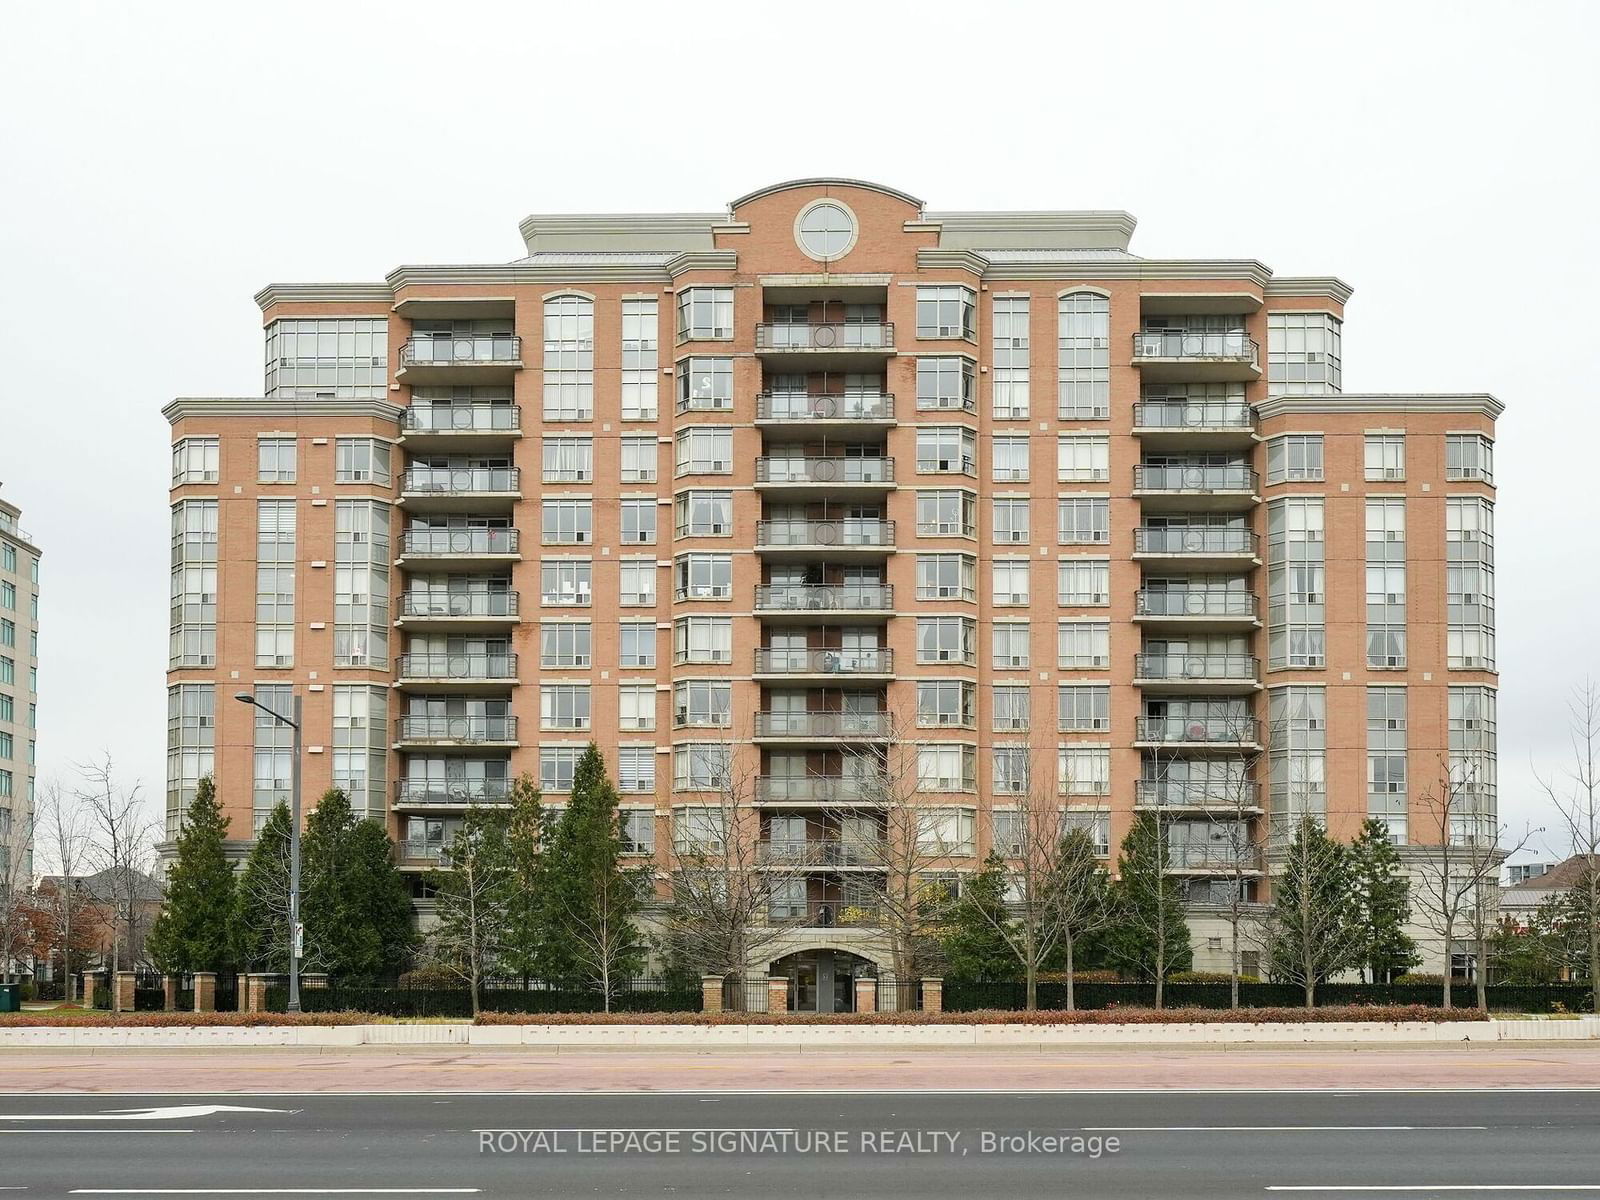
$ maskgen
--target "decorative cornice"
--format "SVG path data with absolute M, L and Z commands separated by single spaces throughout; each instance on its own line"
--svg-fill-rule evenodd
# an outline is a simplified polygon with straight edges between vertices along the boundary
M 672 278 L 687 272 L 701 270 L 732 271 L 737 270 L 738 256 L 736 251 L 728 250 L 700 250 L 681 252 L 665 262 L 665 273 Z
M 542 264 L 536 261 L 505 264 L 468 264 L 441 266 L 409 265 L 396 268 L 386 277 L 394 290 L 410 285 L 531 285 L 636 282 L 664 283 L 671 281 L 660 254 L 649 257 L 606 256 L 580 264 L 572 262 Z
M 999 280 L 1125 280 L 1148 281 L 1187 279 L 1214 280 L 1232 279 L 1245 280 L 1263 288 L 1272 275 L 1268 267 L 1256 260 L 1162 260 L 1114 258 L 1068 262 L 1044 258 L 1037 260 L 991 262 L 984 274 L 987 278 Z
M 653 214 L 535 214 L 524 218 L 518 226 L 530 254 L 550 250 L 641 249 L 666 250 L 712 248 L 712 228 L 728 223 L 727 213 L 657 213 Z
M 401 407 L 373 398 L 347 398 L 179 397 L 160 410 L 171 424 L 185 418 L 205 417 L 240 418 L 281 418 L 285 416 L 317 416 L 366 417 L 398 423 L 403 411 Z
M 842 177 L 815 177 L 790 180 L 763 187 L 733 200 L 730 205 L 730 210 L 734 210 L 748 203 L 785 190 L 813 187 L 841 187 L 873 191 L 902 201 L 920 210 L 925 205 L 923 201 L 900 190 L 872 182 Z
M 255 294 L 254 300 L 263 311 L 275 304 L 287 302 L 312 303 L 375 303 L 387 306 L 393 302 L 392 289 L 386 283 L 336 282 L 332 283 L 275 283 L 267 285 Z
M 1480 415 L 1493 420 L 1501 415 L 1505 406 L 1490 394 L 1321 394 L 1273 396 L 1254 405 L 1258 416 L 1264 419 L 1290 414 L 1459 413 Z
M 1342 306 L 1348 302 L 1353 292 L 1352 286 L 1336 277 L 1273 277 L 1265 286 L 1264 292 L 1267 298 L 1307 298 L 1326 299 Z
M 1073 249 L 1096 248 L 1126 250 L 1137 223 L 1131 214 L 1118 210 L 1065 210 L 1061 211 L 966 211 L 922 214 L 922 223 L 939 229 L 941 246 L 962 248 Z
M 989 259 L 979 252 L 971 249 L 935 247 L 917 250 L 917 265 L 920 270 L 963 270 L 982 276 L 991 266 Z

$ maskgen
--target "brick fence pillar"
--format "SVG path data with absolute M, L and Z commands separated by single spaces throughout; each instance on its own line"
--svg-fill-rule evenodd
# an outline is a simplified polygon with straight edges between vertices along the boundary
M 194 972 L 194 983 L 193 1011 L 197 1013 L 215 1012 L 216 988 L 217 976 L 215 972 Z
M 702 1012 L 707 1013 L 714 1013 L 719 1014 L 723 1012 L 723 976 L 707 974 L 701 977 L 702 999 Z
M 246 977 L 246 1012 L 257 1013 L 266 1011 L 265 991 L 275 976 L 269 973 L 249 973 Z
M 788 976 L 769 976 L 768 981 L 768 1012 L 773 1013 L 783 1013 L 788 1011 L 789 981 Z
M 925 978 L 921 981 L 922 1011 L 936 1013 L 942 1012 L 942 978 L 938 977 Z
M 859 1013 L 871 1013 L 877 1011 L 877 979 L 870 977 L 857 977 L 854 981 L 855 1003 L 855 1011 Z
M 93 985 L 90 973 L 84 971 L 78 975 L 78 987 L 76 1001 L 84 1007 L 91 1007 L 93 999 Z M 69 994 L 68 1000 L 75 998 Z
M 132 1012 L 135 1008 L 135 972 L 116 972 L 113 999 L 113 1012 Z
M 177 996 L 180 980 L 176 975 L 166 974 L 163 978 L 164 1004 L 164 1011 L 177 1011 Z

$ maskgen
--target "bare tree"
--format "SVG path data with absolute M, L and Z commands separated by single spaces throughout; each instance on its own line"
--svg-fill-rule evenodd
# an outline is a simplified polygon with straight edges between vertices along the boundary
M 121 967 L 126 949 L 128 962 L 137 956 L 140 899 L 146 895 L 147 874 L 157 831 L 144 802 L 139 782 L 127 787 L 117 780 L 113 759 L 108 752 L 100 758 L 78 766 L 83 783 L 75 792 L 88 814 L 87 860 L 93 871 L 95 896 L 111 910 L 111 969 L 114 977 Z M 119 1002 L 113 986 L 113 1005 Z
M 1561 825 L 1567 836 L 1568 854 L 1582 860 L 1583 868 L 1571 891 L 1583 927 L 1579 932 L 1586 942 L 1588 971 L 1593 997 L 1592 1010 L 1600 1013 L 1600 684 L 1588 678 L 1576 690 L 1569 707 L 1572 763 L 1563 770 L 1542 776 L 1535 773 L 1541 788 L 1559 816 Z
M 83 805 L 56 780 L 51 779 L 40 788 L 35 821 L 39 844 L 59 880 L 53 891 L 41 895 L 40 913 L 48 923 L 47 941 L 52 948 L 60 946 L 65 999 L 71 1000 L 71 958 L 74 948 L 74 919 L 84 905 L 80 884 L 89 842 L 88 816 Z

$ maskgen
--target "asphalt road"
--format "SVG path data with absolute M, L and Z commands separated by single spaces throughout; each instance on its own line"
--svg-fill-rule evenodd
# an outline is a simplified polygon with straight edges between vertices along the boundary
M 700 1196 L 772 1197 L 1124 1197 L 1600 1195 L 1600 1091 L 1460 1091 L 1003 1094 L 494 1094 L 133 1096 L 0 1094 L 0 1199 L 72 1195 L 480 1195 L 490 1197 Z

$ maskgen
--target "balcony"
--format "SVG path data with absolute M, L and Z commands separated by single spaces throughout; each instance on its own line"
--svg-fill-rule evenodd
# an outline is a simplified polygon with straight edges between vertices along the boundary
M 1260 378 L 1259 344 L 1241 329 L 1216 332 L 1170 328 L 1141 331 L 1133 335 L 1132 364 L 1141 368 L 1144 379 L 1182 382 L 1251 381 Z
M 887 457 L 817 457 L 813 458 L 762 456 L 756 459 L 755 482 L 758 490 L 777 491 L 793 488 L 802 491 L 826 490 L 831 494 L 859 491 L 875 492 L 892 490 L 895 478 L 895 459 Z
M 1198 751 L 1215 751 L 1239 753 L 1252 753 L 1260 749 L 1259 724 L 1253 717 L 1194 717 L 1142 717 L 1137 720 L 1135 745 L 1145 747 L 1169 747 L 1191 753 Z
M 826 744 L 843 740 L 873 741 L 888 739 L 891 731 L 890 715 L 886 712 L 813 711 L 796 712 L 759 711 L 755 715 L 754 740 Z
M 856 904 L 847 900 L 791 903 L 776 901 L 770 901 L 765 912 L 756 914 L 770 926 L 785 926 L 801 928 L 851 928 L 877 929 L 881 924 L 881 914 L 877 905 L 869 902 Z
M 1205 571 L 1244 570 L 1259 564 L 1259 541 L 1256 533 L 1241 527 L 1203 525 L 1184 525 L 1141 526 L 1135 529 L 1133 559 L 1181 565 L 1184 570 Z
M 825 394 L 801 394 L 786 392 L 762 392 L 757 395 L 756 426 L 823 426 L 838 433 L 850 428 L 878 427 L 894 424 L 894 395 L 885 393 Z
M 501 445 L 521 437 L 521 407 L 516 405 L 482 403 L 444 404 L 415 403 L 402 410 L 400 443 L 410 451 L 470 446 Z
M 466 568 L 520 560 L 519 531 L 513 528 L 499 527 L 468 526 L 453 528 L 407 529 L 401 541 L 401 564 L 413 567 L 420 565 L 443 568 L 453 567 Z
M 1149 690 L 1174 691 L 1247 692 L 1259 689 L 1259 661 L 1253 656 L 1244 654 L 1188 653 L 1140 653 L 1135 656 L 1134 684 Z
M 756 525 L 756 547 L 770 558 L 805 558 L 823 555 L 831 557 L 841 552 L 876 556 L 895 549 L 895 522 L 877 518 L 842 518 L 834 520 L 761 520 Z
M 511 590 L 474 589 L 463 591 L 406 591 L 401 594 L 396 624 L 405 627 L 437 624 L 455 629 L 491 628 L 517 623 L 519 619 L 519 593 Z
M 486 779 L 400 780 L 395 783 L 395 807 L 452 808 L 463 808 L 478 804 L 504 803 L 509 797 L 509 780 L 487 777 Z
M 757 843 L 758 861 L 761 865 L 783 867 L 832 868 L 846 867 L 884 869 L 886 843 L 882 840 L 825 838 L 802 840 L 768 840 Z
M 893 586 L 885 584 L 848 584 L 844 585 L 759 585 L 755 591 L 755 611 L 764 615 L 781 617 L 787 615 L 810 619 L 823 612 L 837 612 L 859 615 L 869 614 L 885 618 L 893 614 Z
M 757 677 L 772 676 L 791 680 L 811 677 L 826 681 L 840 677 L 863 678 L 890 678 L 893 674 L 893 651 L 886 648 L 813 648 L 791 649 L 759 648 L 755 652 L 754 673 Z
M 444 860 L 444 846 L 440 843 L 417 839 L 406 839 L 396 843 L 396 852 L 397 865 L 402 869 L 437 869 Z
M 1136 808 L 1181 809 L 1220 812 L 1233 812 L 1253 815 L 1259 812 L 1259 784 L 1253 780 L 1228 780 L 1196 781 L 1138 779 L 1136 783 L 1135 804 Z
M 512 716 L 426 715 L 410 715 L 397 718 L 395 732 L 396 747 L 419 746 L 456 746 L 515 745 L 517 741 L 517 718 Z
M 822 323 L 761 323 L 756 326 L 755 352 L 768 361 L 776 360 L 780 370 L 784 359 L 791 360 L 795 365 L 810 364 L 806 369 L 814 369 L 818 358 L 825 359 L 831 370 L 850 370 L 856 368 L 881 367 L 882 359 L 894 354 L 894 325 L 883 322 Z
M 500 691 L 517 682 L 517 655 L 510 653 L 444 653 L 404 654 L 399 658 L 398 679 L 400 685 L 416 690 L 455 691 L 478 690 Z
M 854 776 L 809 775 L 805 776 L 756 776 L 755 798 L 758 803 L 786 805 L 857 805 L 883 803 L 886 790 L 880 781 Z
M 1237 873 L 1257 875 L 1262 873 L 1261 855 L 1253 849 L 1224 843 L 1211 844 L 1199 843 L 1169 843 L 1167 850 L 1167 868 L 1169 872 L 1202 875 L 1231 875 Z
M 1232 590 L 1159 590 L 1141 589 L 1136 594 L 1134 621 L 1142 624 L 1180 626 L 1187 629 L 1208 630 L 1242 629 L 1259 627 L 1256 596 L 1251 592 Z
M 1143 444 L 1150 449 L 1178 449 L 1199 446 L 1235 448 L 1247 448 L 1256 441 L 1254 412 L 1250 405 L 1241 401 L 1204 401 L 1173 398 L 1138 402 L 1134 407 L 1134 433 L 1141 437 Z
M 407 468 L 402 478 L 401 501 L 409 509 L 472 511 L 484 511 L 508 507 L 520 498 L 520 470 L 515 467 L 437 467 L 413 465 Z
M 520 337 L 510 334 L 423 335 L 411 338 L 401 346 L 398 379 L 409 385 L 463 384 L 468 385 L 510 382 L 516 371 L 522 369 Z
M 1134 467 L 1133 497 L 1143 499 L 1146 511 L 1241 511 L 1259 503 L 1259 476 L 1253 469 L 1240 464 L 1177 463 L 1173 464 L 1139 464 Z

